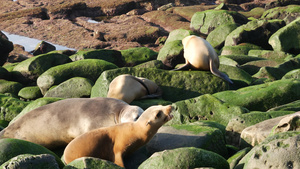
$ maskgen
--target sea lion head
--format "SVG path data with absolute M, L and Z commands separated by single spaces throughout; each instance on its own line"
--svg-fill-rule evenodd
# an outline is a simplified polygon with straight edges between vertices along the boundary
M 136 121 L 141 115 L 144 111 L 143 109 L 137 106 L 128 106 L 121 110 L 121 111 L 119 115 L 119 119 L 118 121 L 119 123 L 132 122 Z

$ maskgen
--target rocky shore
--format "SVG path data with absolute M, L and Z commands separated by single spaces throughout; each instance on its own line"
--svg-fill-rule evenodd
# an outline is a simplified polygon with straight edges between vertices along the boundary
M 33 109 L 65 98 L 106 97 L 110 82 L 120 74 L 129 74 L 150 79 L 160 86 L 163 91 L 162 97 L 158 99 L 135 100 L 132 104 L 145 109 L 152 105 L 172 105 L 174 118 L 161 128 L 148 144 L 124 160 L 126 168 L 201 168 L 201 167 L 226 169 L 279 168 L 299 168 L 300 112 L 300 2 L 296 0 L 249 0 L 245 1 L 233 0 L 164 1 L 132 0 L 78 0 L 70 1 L 56 0 L 48 1 L 19 0 L 2 2 L 0 9 L 0 30 L 16 34 L 43 40 L 34 51 L 25 51 L 21 45 L 14 44 L 0 31 L 0 130 L 19 117 Z M 38 168 L 121 168 L 111 162 L 94 158 L 80 158 L 66 166 L 61 159 L 63 149 L 49 150 L 39 145 L 21 140 L 11 139 L 0 139 L 0 168 L 11 168 L 15 167 Z M 220 59 L 220 71 L 225 72 L 234 83 L 230 84 L 206 71 L 169 71 L 184 63 L 182 39 L 190 34 L 204 37 L 216 49 Z M 52 45 L 48 42 L 75 49 L 59 51 Z

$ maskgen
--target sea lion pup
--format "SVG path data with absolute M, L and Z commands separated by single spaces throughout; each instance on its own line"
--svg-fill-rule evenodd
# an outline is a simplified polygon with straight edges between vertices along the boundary
M 219 59 L 217 54 L 211 44 L 204 39 L 200 37 L 193 35 L 184 38 L 182 41 L 183 46 L 184 50 L 184 56 L 186 63 L 186 64 L 174 70 L 186 70 L 191 68 L 201 70 L 210 70 L 212 74 L 213 74 L 219 77 L 232 84 L 234 84 L 233 83 L 226 74 L 223 73 L 218 70 L 219 66 Z
M 119 99 L 124 101 L 128 103 L 130 103 L 134 100 L 140 99 L 153 98 L 159 97 L 162 95 L 162 91 L 158 85 L 154 82 L 148 79 L 140 77 L 136 77 L 128 74 L 123 74 L 125 75 L 120 75 L 113 79 L 110 84 L 109 86 L 109 90 L 107 96 L 107 97 Z
M 152 106 L 145 110 L 143 114 L 139 117 L 138 121 L 119 124 L 114 126 L 96 129 L 86 133 L 76 138 L 69 143 L 65 149 L 64 154 L 64 160 L 67 164 L 76 159 L 82 157 L 94 157 L 103 159 L 111 161 L 120 166 L 124 168 L 123 157 L 135 151 L 139 148 L 144 145 L 156 134 L 158 129 L 164 124 L 173 118 L 171 114 L 172 108 L 169 104 L 169 106 Z
M 137 106 L 132 106 L 123 101 L 111 98 L 102 98 L 74 98 L 62 100 L 37 108 L 27 113 L 20 117 L 3 130 L 0 133 L 0 138 L 13 138 L 25 140 L 38 144 L 50 149 L 53 149 L 65 146 L 76 137 L 93 129 L 104 127 L 126 122 L 131 122 L 137 120 L 144 110 Z

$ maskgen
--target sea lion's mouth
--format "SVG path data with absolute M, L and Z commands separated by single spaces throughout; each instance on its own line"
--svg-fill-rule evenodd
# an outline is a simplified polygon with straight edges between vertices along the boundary
M 166 122 L 172 119 L 173 117 L 173 115 L 169 114 L 169 115 L 165 117 L 164 121 Z

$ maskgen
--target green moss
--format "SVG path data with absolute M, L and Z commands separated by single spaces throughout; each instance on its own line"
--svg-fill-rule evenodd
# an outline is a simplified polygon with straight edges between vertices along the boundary
M 125 60 L 127 66 L 132 66 L 140 64 L 148 61 L 153 60 L 157 58 L 158 53 L 146 47 L 140 47 L 138 48 L 131 48 L 126 50 L 122 50 L 120 51 L 124 60 Z

